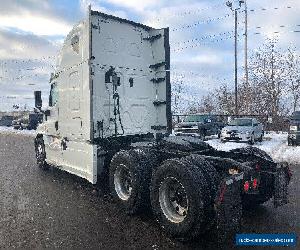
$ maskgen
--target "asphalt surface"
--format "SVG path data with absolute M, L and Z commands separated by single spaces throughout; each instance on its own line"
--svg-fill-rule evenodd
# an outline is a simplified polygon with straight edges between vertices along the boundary
M 56 169 L 51 169 L 47 171 L 40 170 L 36 165 L 33 143 L 33 137 L 28 135 L 0 134 L 0 248 L 20 248 L 24 249 L 41 248 L 78 248 L 125 249 L 129 248 L 136 249 L 169 249 L 173 248 L 186 249 L 211 249 L 215 248 L 224 249 L 230 248 L 230 243 L 219 247 L 215 244 L 213 236 L 207 235 L 195 242 L 182 243 L 167 237 L 156 223 L 150 213 L 131 217 L 127 215 L 111 200 L 105 185 L 94 186 L 80 178 Z M 300 175 L 299 166 L 292 166 L 293 178 L 290 187 L 290 203 L 286 206 L 274 209 L 271 201 L 253 210 L 244 212 L 241 232 L 248 233 L 285 233 L 294 232 L 300 235 Z

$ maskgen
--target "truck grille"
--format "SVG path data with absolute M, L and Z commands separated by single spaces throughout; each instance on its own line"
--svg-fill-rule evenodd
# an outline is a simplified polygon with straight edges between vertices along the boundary
M 196 129 L 177 129 L 175 132 L 190 133 L 196 133 L 199 131 Z

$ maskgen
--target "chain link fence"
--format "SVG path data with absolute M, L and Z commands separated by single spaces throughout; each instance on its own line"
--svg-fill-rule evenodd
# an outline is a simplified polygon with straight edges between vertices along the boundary
M 286 132 L 288 131 L 290 118 L 286 116 L 278 116 L 274 117 L 265 115 L 219 115 L 210 114 L 217 117 L 218 117 L 218 119 L 226 124 L 230 121 L 235 118 L 242 118 L 246 117 L 251 118 L 256 118 L 259 122 L 263 124 L 265 132 L 266 131 L 281 131 Z M 195 114 L 174 114 L 172 115 L 173 121 L 173 127 L 175 126 L 174 125 L 181 122 L 185 120 L 186 117 L 192 115 L 197 115 Z

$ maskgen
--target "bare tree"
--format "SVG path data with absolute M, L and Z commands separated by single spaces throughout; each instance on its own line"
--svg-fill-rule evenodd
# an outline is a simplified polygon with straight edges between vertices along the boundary
M 182 112 L 182 96 L 184 93 L 183 83 L 183 79 L 174 78 L 171 85 L 172 91 L 171 90 L 172 105 L 172 110 L 174 114 L 180 113 L 181 110 Z
M 217 109 L 217 102 L 215 97 L 214 92 L 210 92 L 209 94 L 203 97 L 202 97 L 200 101 L 195 101 L 189 105 L 188 109 L 188 113 L 192 114 L 201 113 L 216 113 Z
M 293 111 L 296 111 L 299 106 L 300 96 L 300 64 L 299 55 L 297 55 L 294 49 L 290 48 L 288 49 L 287 58 L 287 67 L 286 71 L 287 87 L 289 94 L 293 97 L 292 104 Z
M 215 90 L 216 99 L 217 103 L 217 109 L 218 113 L 232 115 L 235 113 L 235 108 L 234 91 L 227 86 L 228 85 L 223 84 L 222 86 Z
M 251 58 L 250 63 L 250 72 L 249 79 L 251 86 L 253 89 L 253 112 L 260 114 L 269 115 L 275 117 L 283 113 L 283 110 L 281 105 L 282 97 L 284 92 L 285 74 L 285 61 L 284 54 L 279 51 L 276 46 L 276 41 L 272 40 L 268 40 Z

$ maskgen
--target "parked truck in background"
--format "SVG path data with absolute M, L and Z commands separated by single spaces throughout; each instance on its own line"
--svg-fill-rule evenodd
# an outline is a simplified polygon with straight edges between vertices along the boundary
M 14 129 L 23 130 L 23 129 L 30 130 L 34 130 L 37 128 L 38 124 L 42 122 L 43 120 L 43 115 L 40 113 L 29 113 L 22 117 L 17 119 L 13 120 L 12 125 Z
M 180 135 L 187 136 L 191 136 L 198 137 L 204 140 L 206 136 L 217 135 L 219 137 L 222 129 L 225 125 L 223 121 L 221 120 L 219 116 L 211 114 L 192 114 L 186 116 L 183 121 L 179 123 L 174 126 L 174 133 L 176 136 Z
M 12 122 L 14 118 L 14 117 L 9 115 L 5 115 L 1 117 L 0 122 L 0 126 L 3 126 L 8 127 L 12 126 Z
M 288 136 L 288 145 L 291 146 L 295 146 L 300 144 L 300 111 L 297 111 L 293 113 L 292 116 L 290 120 L 290 124 Z
M 265 152 L 252 148 L 233 150 L 229 152 L 217 151 L 199 139 L 186 136 L 169 136 L 172 128 L 171 109 L 170 66 L 169 29 L 157 29 L 89 9 L 88 18 L 76 25 L 66 38 L 59 56 L 58 65 L 50 80 L 51 88 L 49 100 L 49 109 L 43 111 L 45 118 L 38 128 L 35 143 L 37 163 L 41 168 L 46 169 L 51 165 L 86 179 L 93 184 L 97 183 L 100 175 L 107 179 L 113 197 L 128 214 L 134 214 L 150 208 L 159 223 L 166 232 L 176 238 L 185 240 L 193 238 L 214 227 L 222 236 L 237 230 L 241 219 L 242 206 L 261 203 L 273 197 L 275 206 L 287 203 L 287 187 L 290 177 L 288 167 L 275 163 Z M 41 101 L 37 96 L 36 101 L 41 108 Z

